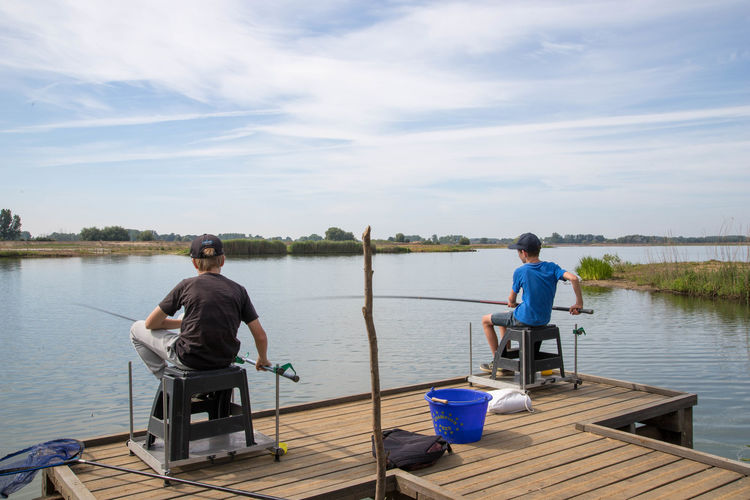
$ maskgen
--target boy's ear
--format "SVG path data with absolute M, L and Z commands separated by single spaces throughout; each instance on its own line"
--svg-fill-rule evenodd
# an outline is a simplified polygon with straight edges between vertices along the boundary
M 193 258 L 194 259 L 191 259 L 193 265 L 196 270 L 200 269 L 199 268 L 197 264 L 197 260 Z

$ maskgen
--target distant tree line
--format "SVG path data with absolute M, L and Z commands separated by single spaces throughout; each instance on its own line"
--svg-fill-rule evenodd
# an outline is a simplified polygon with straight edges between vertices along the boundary
M 447 235 L 438 237 L 435 233 L 428 239 L 423 238 L 419 235 L 405 235 L 402 233 L 396 233 L 396 235 L 388 238 L 387 241 L 398 243 L 419 243 L 427 245 L 437 244 L 454 245 L 467 245 L 476 242 L 462 235 Z
M 563 237 L 558 233 L 552 233 L 552 235 L 542 239 L 544 244 L 575 244 L 579 245 L 594 244 L 649 244 L 653 245 L 666 244 L 703 244 L 726 243 L 742 243 L 750 241 L 747 236 L 737 235 L 710 236 L 700 237 L 678 237 L 634 235 L 628 235 L 615 238 L 606 238 L 602 235 L 584 234 L 567 234 Z
M 153 230 L 146 230 L 126 229 L 120 226 L 108 226 L 103 228 L 93 227 L 85 227 L 78 233 L 68 233 L 54 232 L 48 235 L 34 238 L 39 241 L 160 241 L 171 242 L 178 241 L 188 242 L 193 240 L 197 235 L 191 234 L 183 235 L 174 233 L 160 234 Z M 329 227 L 324 237 L 314 233 L 308 236 L 303 236 L 295 240 L 289 237 L 274 236 L 267 238 L 257 235 L 234 232 L 230 233 L 220 233 L 216 235 L 223 240 L 254 240 L 277 241 L 285 243 L 312 241 L 357 241 L 352 232 L 348 232 L 336 227 Z M 26 239 L 31 239 L 31 235 L 28 235 Z M 20 228 L 20 218 L 17 226 Z
M 542 242 L 547 245 L 566 244 L 584 245 L 593 244 L 641 244 L 648 245 L 683 244 L 750 243 L 750 237 L 741 235 L 724 235 L 699 237 L 627 235 L 615 238 L 606 238 L 602 235 L 586 234 L 570 234 L 562 235 L 554 231 L 550 236 L 542 238 Z M 160 234 L 153 230 L 126 229 L 120 226 L 108 226 L 101 229 L 94 227 L 83 228 L 79 233 L 68 233 L 54 232 L 50 234 L 33 238 L 38 241 L 143 241 L 190 242 L 198 235 L 190 234 L 182 235 L 174 233 Z M 463 235 L 448 235 L 440 236 L 434 234 L 427 238 L 417 235 L 407 235 L 397 232 L 394 236 L 388 237 L 387 241 L 397 243 L 419 243 L 425 245 L 468 245 L 473 244 L 506 245 L 513 242 L 516 238 L 469 238 Z M 315 233 L 294 240 L 289 237 L 276 236 L 268 238 L 262 236 L 242 233 L 221 233 L 217 235 L 223 240 L 260 240 L 285 243 L 333 241 L 337 242 L 358 241 L 352 233 L 336 227 L 329 227 L 322 236 Z M 1 209 L 0 214 L 0 240 L 32 240 L 31 234 L 21 230 L 21 217 L 17 214 L 13 214 L 10 209 Z

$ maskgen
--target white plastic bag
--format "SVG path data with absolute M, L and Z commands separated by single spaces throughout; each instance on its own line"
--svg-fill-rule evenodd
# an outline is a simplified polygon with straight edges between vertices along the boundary
M 527 393 L 519 389 L 507 388 L 487 392 L 493 396 L 488 405 L 488 413 L 508 414 L 523 411 L 533 412 L 531 400 Z

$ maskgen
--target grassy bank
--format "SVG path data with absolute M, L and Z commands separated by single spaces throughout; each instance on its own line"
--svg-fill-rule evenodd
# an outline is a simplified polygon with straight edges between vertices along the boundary
M 666 262 L 643 264 L 634 264 L 620 261 L 616 258 L 608 260 L 602 259 L 593 259 L 589 257 L 581 260 L 581 265 L 575 270 L 588 284 L 663 291 L 698 297 L 717 298 L 739 301 L 750 305 L 750 262 L 712 260 L 703 262 Z M 607 277 L 606 267 L 611 268 L 611 273 Z
M 17 241 L 0 241 L 0 258 L 29 258 L 52 257 L 94 256 L 109 255 L 142 255 L 165 254 L 187 254 L 189 250 L 189 242 L 167 242 L 161 241 L 139 242 L 115 242 L 83 241 L 67 242 Z
M 377 244 L 377 253 L 414 253 L 437 252 L 472 252 L 479 248 L 495 248 L 502 247 L 497 245 L 493 246 L 489 245 L 465 245 L 443 244 L 426 244 L 421 242 L 409 243 L 396 243 L 386 240 L 376 240 L 373 242 Z

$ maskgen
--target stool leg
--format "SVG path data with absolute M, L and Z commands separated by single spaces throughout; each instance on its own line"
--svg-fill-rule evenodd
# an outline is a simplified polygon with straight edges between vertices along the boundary
M 507 330 L 501 339 L 493 359 L 492 370 L 490 376 L 490 380 L 496 380 L 497 376 L 497 372 L 502 356 L 507 350 L 510 343 L 510 336 Z
M 523 329 L 523 344 L 522 348 L 523 364 L 522 368 L 521 379 L 523 382 L 521 389 L 525 391 L 525 385 L 530 384 L 534 382 L 535 376 L 533 371 L 534 349 L 531 338 L 531 329 Z
M 556 339 L 558 351 L 558 354 L 560 358 L 560 373 L 561 377 L 565 377 L 565 373 L 563 361 L 563 356 L 560 336 L 559 334 L 559 330 L 558 330 Z
M 162 391 L 162 386 L 160 383 L 154 399 L 147 427 L 147 433 L 145 443 L 146 449 L 150 449 L 154 442 L 157 436 L 161 435 L 161 433 L 157 427 L 163 421 L 164 415 L 162 400 L 163 400 Z
M 172 400 L 168 407 L 170 417 L 169 424 L 169 446 L 170 460 L 179 460 L 189 458 L 190 421 L 191 415 L 191 396 L 186 389 L 184 384 L 184 380 L 179 379 L 167 378 L 168 384 L 168 391 L 172 393 Z
M 249 390 L 247 384 L 247 380 L 244 373 L 242 375 L 243 379 L 239 385 L 239 387 L 243 418 L 243 424 L 245 429 L 246 445 L 251 446 L 255 444 L 254 437 L 254 432 L 252 423 L 250 403 Z

